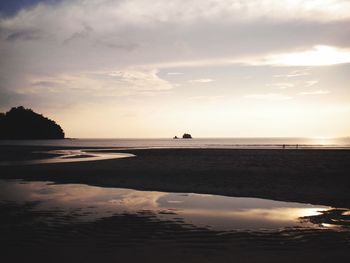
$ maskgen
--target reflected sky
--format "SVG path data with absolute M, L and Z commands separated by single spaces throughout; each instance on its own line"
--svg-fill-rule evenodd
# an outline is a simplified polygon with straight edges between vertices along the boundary
M 152 213 L 160 220 L 170 220 L 180 224 L 206 228 L 216 230 L 234 231 L 238 230 L 247 231 L 276 231 L 287 228 L 299 227 L 306 228 L 333 228 L 334 226 L 304 219 L 310 216 L 318 216 L 332 208 L 323 206 L 315 206 L 310 204 L 292 203 L 253 198 L 242 198 L 186 193 L 171 193 L 147 191 L 139 191 L 128 189 L 96 187 L 78 184 L 68 184 L 60 185 L 47 182 L 25 182 L 17 180 L 8 181 L 0 180 L 0 203 L 13 202 L 20 204 L 35 202 L 34 211 L 58 211 L 67 215 L 74 214 L 74 220 L 83 221 L 93 221 L 103 218 L 117 215 L 128 214 Z
M 5 161 L 0 161 L 0 166 L 5 166 L 28 165 L 39 164 L 60 163 L 79 162 L 103 160 L 133 157 L 136 155 L 125 153 L 120 153 L 102 152 L 83 150 L 52 150 L 45 153 L 52 154 L 56 154 L 59 156 L 48 158 L 31 160 Z

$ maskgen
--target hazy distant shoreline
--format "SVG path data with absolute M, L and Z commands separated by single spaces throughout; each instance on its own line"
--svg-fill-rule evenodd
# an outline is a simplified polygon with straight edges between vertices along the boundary
M 146 190 L 177 192 L 190 192 L 237 196 L 255 197 L 286 201 L 291 201 L 327 205 L 338 207 L 350 207 L 350 195 L 349 191 L 350 181 L 348 177 L 350 173 L 350 151 L 344 150 L 260 150 L 206 149 L 130 149 L 126 150 L 116 149 L 108 149 L 104 151 L 132 153 L 137 157 L 131 158 L 77 163 L 55 164 L 48 164 L 8 167 L 0 167 L 1 178 L 10 179 L 40 180 L 51 181 L 58 183 L 80 183 L 108 187 L 119 187 Z M 58 148 L 42 147 L 2 146 L 0 152 L 1 160 L 40 158 L 48 157 L 41 151 Z

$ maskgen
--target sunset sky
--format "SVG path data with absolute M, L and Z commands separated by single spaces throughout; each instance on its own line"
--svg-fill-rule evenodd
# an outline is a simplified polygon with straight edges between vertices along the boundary
M 67 137 L 122 137 L 170 137 L 188 132 L 197 137 L 337 137 L 350 135 L 350 1 L 340 0 L 154 0 L 54 0 L 47 1 L 28 0 L 0 1 L 0 111 L 4 112 L 15 106 L 23 105 L 56 120 L 64 129 Z

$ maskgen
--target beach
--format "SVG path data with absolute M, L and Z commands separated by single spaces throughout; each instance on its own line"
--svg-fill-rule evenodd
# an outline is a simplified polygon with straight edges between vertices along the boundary
M 349 180 L 350 164 L 350 150 L 306 150 L 276 149 L 272 150 L 232 149 L 117 149 L 89 149 L 88 153 L 129 153 L 135 156 L 124 158 L 82 162 L 54 163 L 27 165 L 0 165 L 0 177 L 5 186 L 11 181 L 17 188 L 3 191 L 4 196 L 0 206 L 2 216 L 0 221 L 1 245 L 4 250 L 0 257 L 3 262 L 19 262 L 30 259 L 39 262 L 113 262 L 117 261 L 140 262 L 331 262 L 346 262 L 349 248 L 348 214 L 342 214 L 350 208 Z M 333 207 L 322 215 L 297 220 L 312 223 L 312 227 L 277 227 L 270 229 L 247 229 L 237 228 L 229 230 L 212 229 L 209 225 L 198 225 L 191 219 L 186 221 L 181 215 L 182 210 L 158 208 L 151 210 L 144 199 L 139 197 L 133 192 L 121 201 L 113 199 L 102 203 L 100 193 L 116 188 L 144 190 L 142 195 L 157 196 L 159 205 L 160 191 L 174 193 L 168 204 L 175 206 L 181 201 L 174 201 L 174 196 L 181 200 L 192 193 L 209 194 L 214 196 L 251 197 L 292 202 Z M 53 154 L 52 150 L 64 150 L 64 147 L 3 146 L 0 155 L 2 161 L 24 161 L 58 157 L 60 153 Z M 114 211 L 111 205 L 115 203 L 128 209 L 136 205 L 140 205 L 136 211 L 122 210 Z M 11 201 L 12 195 L 20 195 L 24 201 Z M 46 205 L 38 196 L 43 196 L 54 204 Z M 322 227 L 338 222 L 340 227 Z M 81 203 L 83 199 L 82 192 L 91 198 Z M 25 197 L 24 187 L 28 187 L 29 195 Z M 215 217 L 215 211 L 203 217 Z M 102 204 L 107 207 L 102 211 L 98 210 Z M 60 189 L 56 195 L 53 189 Z M 259 214 L 263 219 L 265 211 Z M 71 202 L 73 207 L 65 207 Z M 91 193 L 97 196 L 92 198 Z
M 52 164 L 6 166 L 0 166 L 1 178 L 8 179 L 40 180 L 53 181 L 57 183 L 82 183 L 90 185 L 109 187 L 119 187 L 143 190 L 152 190 L 174 192 L 192 192 L 197 193 L 266 198 L 275 200 L 300 202 L 327 205 L 338 207 L 350 207 L 350 194 L 348 190 L 350 185 L 350 150 L 289 150 L 217 149 L 112 149 L 104 150 L 99 148 L 100 152 L 132 153 L 135 157 L 87 162 L 83 162 Z M 26 160 L 51 155 L 43 153 L 57 148 L 48 147 L 10 146 L 1 148 L 1 160 L 14 158 Z M 32 156 L 30 152 L 36 152 Z

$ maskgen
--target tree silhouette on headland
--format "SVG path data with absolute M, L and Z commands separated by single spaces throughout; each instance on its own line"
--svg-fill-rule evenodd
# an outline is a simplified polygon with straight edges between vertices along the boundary
M 26 109 L 22 106 L 14 107 L 9 111 L 5 113 L 0 113 L 0 139 L 64 139 L 64 132 L 62 128 L 54 121 L 47 118 L 40 114 L 36 113 L 30 109 Z

